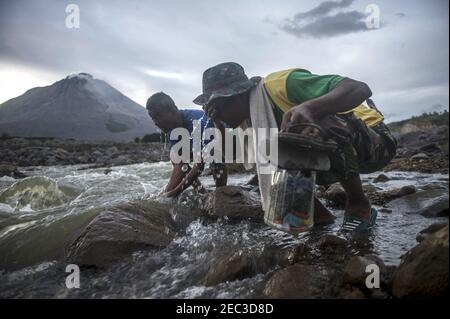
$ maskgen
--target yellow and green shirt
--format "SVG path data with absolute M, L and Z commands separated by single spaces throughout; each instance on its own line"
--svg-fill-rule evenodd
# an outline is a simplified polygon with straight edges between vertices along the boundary
M 283 114 L 291 108 L 304 102 L 321 96 L 331 91 L 345 78 L 338 75 L 316 75 L 304 69 L 291 69 L 270 74 L 264 79 L 264 83 L 266 90 L 270 97 L 274 105 L 274 114 L 279 126 L 282 120 Z M 383 116 L 376 110 L 363 105 L 361 105 L 345 113 L 353 112 L 356 118 L 360 119 L 365 122 L 368 127 L 372 127 L 384 120 Z

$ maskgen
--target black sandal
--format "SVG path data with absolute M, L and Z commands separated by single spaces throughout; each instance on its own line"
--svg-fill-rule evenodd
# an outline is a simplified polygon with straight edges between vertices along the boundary
M 299 148 L 306 149 L 313 149 L 322 151 L 333 152 L 337 149 L 337 143 L 331 140 L 328 140 L 324 131 L 323 128 L 313 123 L 302 123 L 298 124 L 288 123 L 288 132 L 283 132 L 278 134 L 278 139 L 279 143 L 285 143 Z M 299 133 L 290 132 L 293 128 L 297 128 L 300 127 L 310 127 L 314 128 L 318 130 L 321 136 L 315 136 L 307 135 Z

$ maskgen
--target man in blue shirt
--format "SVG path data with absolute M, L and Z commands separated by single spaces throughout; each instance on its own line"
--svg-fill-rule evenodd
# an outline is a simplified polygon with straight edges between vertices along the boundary
M 207 118 L 202 110 L 178 109 L 172 98 L 163 92 L 159 92 L 151 96 L 146 103 L 146 107 L 150 116 L 157 127 L 166 134 L 166 139 L 170 147 L 176 144 L 180 140 L 171 140 L 170 135 L 171 131 L 176 128 L 185 128 L 191 136 L 194 130 L 193 123 L 194 120 L 200 120 L 201 135 L 205 128 L 214 128 L 214 123 Z M 182 163 L 173 163 L 173 168 L 171 176 L 165 189 L 163 195 L 169 197 L 175 197 L 191 185 L 197 188 L 202 187 L 198 179 L 204 167 L 204 163 L 195 163 L 191 169 L 189 163 Z M 225 186 L 227 182 L 227 175 L 226 166 L 221 163 L 212 163 L 210 166 L 216 186 Z M 203 144 L 207 144 L 206 140 Z

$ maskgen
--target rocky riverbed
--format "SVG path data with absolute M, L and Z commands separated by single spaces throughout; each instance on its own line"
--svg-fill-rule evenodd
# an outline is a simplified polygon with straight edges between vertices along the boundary
M 316 194 L 337 216 L 336 222 L 295 237 L 264 225 L 256 178 L 237 166 L 230 167 L 229 186 L 215 190 L 207 168 L 201 180 L 208 190 L 208 194 L 196 194 L 190 189 L 174 200 L 160 198 L 158 194 L 167 182 L 171 169 L 170 163 L 159 161 L 167 156 L 161 143 L 86 143 L 68 140 L 40 139 L 7 139 L 0 142 L 0 297 L 9 298 L 265 298 L 439 298 L 448 296 L 448 195 L 448 128 L 435 128 L 430 134 L 412 132 L 399 136 L 399 153 L 384 171 L 362 176 L 364 190 L 379 211 L 377 226 L 370 235 L 349 237 L 340 232 L 346 196 L 339 184 L 317 187 Z M 78 264 L 81 269 L 81 289 L 67 289 L 65 284 L 67 264 Z M 380 272 L 380 288 L 368 288 L 366 268 L 376 264 Z
M 335 184 L 316 193 L 338 217 L 335 223 L 317 228 L 300 236 L 294 236 L 271 229 L 264 224 L 257 186 L 248 183 L 252 176 L 248 174 L 231 174 L 229 186 L 214 190 L 211 176 L 200 177 L 210 192 L 202 195 L 187 191 L 175 200 L 161 199 L 157 195 L 168 179 L 171 167 L 167 161 L 114 167 L 106 175 L 103 168 L 90 168 L 86 166 L 55 166 L 22 168 L 27 178 L 1 177 L 0 182 L 0 297 L 97 298 L 253 298 L 394 298 L 441 297 L 448 294 L 448 174 L 393 171 L 362 176 L 365 188 L 371 189 L 373 198 L 382 198 L 377 203 L 380 213 L 376 229 L 368 237 L 346 237 L 338 231 L 343 215 L 342 205 L 343 195 Z M 81 266 L 81 289 L 67 289 L 64 284 L 67 274 L 64 269 L 69 263 Z M 368 289 L 365 283 L 367 265 L 376 264 L 380 270 L 380 289 Z
M 162 143 L 121 143 L 104 141 L 100 142 L 85 141 L 66 139 L 40 138 L 7 138 L 5 139 L 0 139 L 0 164 L 28 167 L 29 166 L 44 166 L 65 165 L 88 164 L 97 167 L 103 167 L 133 164 L 145 162 L 157 162 L 163 159 L 167 159 L 167 154 Z

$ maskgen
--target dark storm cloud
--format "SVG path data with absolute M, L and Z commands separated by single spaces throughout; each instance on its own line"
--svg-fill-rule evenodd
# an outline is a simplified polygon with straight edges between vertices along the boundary
M 321 38 L 332 37 L 350 33 L 374 30 L 368 28 L 366 25 L 366 20 L 367 14 L 359 11 L 351 11 L 339 12 L 335 14 L 329 14 L 334 11 L 349 7 L 354 1 L 352 0 L 343 0 L 339 1 L 327 1 L 320 4 L 316 7 L 308 11 L 296 14 L 292 19 L 285 19 L 284 23 L 281 25 L 281 29 L 298 37 L 303 37 L 307 36 L 317 38 Z
M 51 84 L 73 72 L 86 72 L 106 81 L 142 105 L 151 94 L 164 90 L 182 107 L 194 107 L 191 101 L 201 92 L 201 76 L 205 69 L 221 62 L 234 61 L 241 63 L 249 76 L 259 75 L 264 76 L 271 72 L 294 67 L 303 67 L 322 74 L 337 73 L 367 82 L 376 94 L 382 108 L 390 113 L 409 113 L 439 103 L 448 106 L 448 33 L 448 1 L 436 0 L 410 0 L 407 6 L 399 1 L 377 0 L 385 24 L 380 32 L 355 33 L 366 29 L 364 3 L 351 0 L 329 1 L 308 1 L 288 0 L 281 2 L 270 0 L 249 1 L 165 0 L 140 1 L 136 0 L 75 0 L 71 1 L 49 0 L 0 0 L 0 103 L 19 95 L 34 86 Z M 65 8 L 68 3 L 79 4 L 81 12 L 81 29 L 67 29 L 64 24 L 66 16 Z M 395 13 L 403 13 L 410 19 L 402 19 Z M 303 37 L 299 42 L 290 34 Z M 283 21 L 281 30 L 275 21 Z M 346 34 L 353 36 L 340 38 L 336 36 Z
M 322 16 L 326 15 L 330 13 L 334 10 L 348 7 L 349 6 L 355 1 L 353 0 L 342 0 L 340 1 L 327 1 L 323 2 L 316 7 L 308 11 L 296 14 L 294 18 L 294 19 L 313 18 Z

